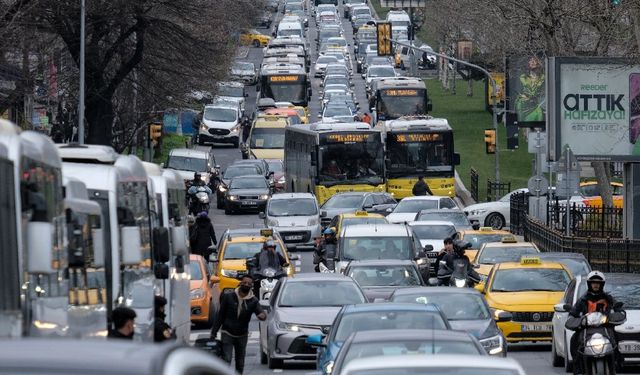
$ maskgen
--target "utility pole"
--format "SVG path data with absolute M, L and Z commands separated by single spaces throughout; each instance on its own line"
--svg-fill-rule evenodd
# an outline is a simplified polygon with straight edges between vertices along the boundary
M 78 117 L 78 141 L 81 145 L 85 143 L 84 115 L 85 109 L 85 10 L 85 0 L 81 0 L 80 38 L 80 63 L 79 94 Z
M 492 87 L 494 95 L 492 97 L 492 103 L 493 111 L 492 115 L 493 127 L 495 131 L 495 182 L 497 185 L 500 181 L 499 152 L 498 131 L 498 122 L 497 117 L 498 113 L 497 100 L 496 92 L 497 94 L 497 82 L 494 80 L 489 71 L 482 67 L 447 55 L 429 51 L 424 51 L 419 48 L 406 43 L 394 40 L 390 41 L 401 46 L 405 46 L 415 51 L 415 50 L 440 57 L 478 70 L 485 74 Z M 495 201 L 499 200 L 499 189 L 495 189 Z

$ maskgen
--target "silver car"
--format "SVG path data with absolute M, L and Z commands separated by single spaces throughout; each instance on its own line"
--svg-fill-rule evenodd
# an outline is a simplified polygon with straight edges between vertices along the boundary
M 260 217 L 264 220 L 266 226 L 275 230 L 280 234 L 288 249 L 294 249 L 304 247 L 314 247 L 314 239 L 320 236 L 321 232 L 319 209 L 317 201 L 313 195 L 309 193 L 281 193 L 279 194 L 274 194 L 267 203 L 265 211 L 260 213 Z
M 259 323 L 260 331 L 260 342 L 261 364 L 268 363 L 270 369 L 281 367 L 284 360 L 316 360 L 317 353 L 315 348 L 306 343 L 306 338 L 311 335 L 327 334 L 336 316 L 343 305 L 365 303 L 366 299 L 361 289 L 351 278 L 340 274 L 326 273 L 310 273 L 308 274 L 298 274 L 293 278 L 283 278 L 276 286 L 270 299 L 261 301 L 261 305 L 268 313 L 267 320 Z

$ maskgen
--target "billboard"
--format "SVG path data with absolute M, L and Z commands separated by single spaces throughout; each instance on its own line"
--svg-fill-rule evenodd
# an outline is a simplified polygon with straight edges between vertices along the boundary
M 548 60 L 549 83 L 553 82 L 548 88 L 551 107 L 549 111 L 549 144 L 550 160 L 556 160 L 560 157 L 562 145 L 569 145 L 579 160 L 620 161 L 640 161 L 640 65 L 630 63 L 626 60 L 612 58 L 574 57 L 570 58 L 556 57 Z
M 497 90 L 496 99 L 497 105 L 499 110 L 504 107 L 505 91 L 505 74 L 501 72 L 490 72 L 491 76 L 496 82 Z M 490 84 L 489 80 L 485 79 L 485 107 L 487 111 L 492 112 L 493 110 L 493 85 Z
M 506 76 L 507 110 L 515 113 L 518 125 L 522 127 L 534 127 L 545 128 L 546 107 L 545 74 L 544 61 L 542 57 L 538 56 L 527 56 L 525 57 L 512 57 L 507 59 L 506 64 Z

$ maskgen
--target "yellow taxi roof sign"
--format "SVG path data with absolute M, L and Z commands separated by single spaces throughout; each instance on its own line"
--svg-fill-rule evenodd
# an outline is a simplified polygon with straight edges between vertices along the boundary
M 355 214 L 357 216 L 368 216 L 368 212 L 364 211 L 356 211 Z
M 520 264 L 523 265 L 538 265 L 542 264 L 541 258 L 540 257 L 528 256 L 522 256 L 520 260 Z
M 484 232 L 489 232 L 494 230 L 493 227 L 481 227 L 480 226 L 479 231 Z
M 509 236 L 503 236 L 501 240 L 502 243 L 517 243 L 517 241 L 516 237 L 512 235 L 507 235 Z
M 260 235 L 264 237 L 269 237 L 273 236 L 273 229 L 261 229 L 260 231 Z

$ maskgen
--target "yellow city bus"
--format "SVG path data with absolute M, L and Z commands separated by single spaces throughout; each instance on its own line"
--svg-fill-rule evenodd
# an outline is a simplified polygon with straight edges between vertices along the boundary
M 385 173 L 383 145 L 381 131 L 377 129 L 371 129 L 367 123 L 316 123 L 309 125 L 296 125 L 288 126 L 285 131 L 285 160 L 286 192 L 310 192 L 315 194 L 320 205 L 336 193 L 351 191 L 369 192 L 374 191 L 385 191 Z
M 455 166 L 460 164 L 460 155 L 454 152 L 454 139 L 453 132 L 446 119 L 427 116 L 405 116 L 395 120 L 387 121 L 384 127 L 385 135 L 387 166 L 387 192 L 393 194 L 394 198 L 399 199 L 412 196 L 412 189 L 419 176 L 426 176 L 425 180 L 433 193 L 437 195 L 455 197 Z

